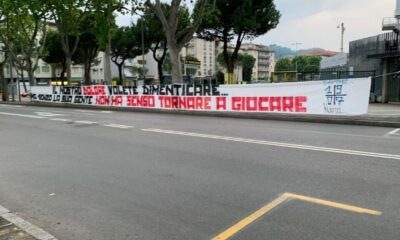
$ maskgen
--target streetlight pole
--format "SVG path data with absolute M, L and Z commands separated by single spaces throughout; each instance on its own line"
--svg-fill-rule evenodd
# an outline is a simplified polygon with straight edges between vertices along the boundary
M 144 19 L 145 21 L 144 17 L 142 17 L 141 26 L 142 42 L 142 77 L 144 82 L 145 80 L 145 58 L 144 54 L 145 56 L 144 43 Z
M 298 46 L 302 45 L 302 43 L 298 42 L 291 44 L 295 46 L 296 55 L 298 55 Z M 296 74 L 298 71 L 298 65 L 297 61 L 295 62 Z
M 343 54 L 344 50 L 344 34 L 346 29 L 344 23 L 342 23 L 336 27 L 339 29 L 341 29 L 341 51 Z
M 14 87 L 13 72 L 13 66 L 12 68 L 13 63 L 12 59 L 12 55 L 10 52 L 9 57 L 9 69 L 10 75 L 9 73 L 11 87 L 12 95 L 12 100 L 14 103 L 15 99 L 15 91 Z

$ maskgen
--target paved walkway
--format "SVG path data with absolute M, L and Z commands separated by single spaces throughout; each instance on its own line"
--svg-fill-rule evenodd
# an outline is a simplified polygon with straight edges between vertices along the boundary
M 12 224 L 6 220 L 4 218 L 0 217 L 0 240 L 36 240 L 36 238 L 34 238 L 24 231 Z
M 400 117 L 400 104 L 370 104 L 369 108 L 368 115 L 373 116 L 382 116 L 391 117 L 395 116 Z

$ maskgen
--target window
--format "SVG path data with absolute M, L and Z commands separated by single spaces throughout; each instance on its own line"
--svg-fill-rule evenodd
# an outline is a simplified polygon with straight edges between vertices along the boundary
M 42 69 L 41 69 L 43 73 L 47 73 L 50 72 L 50 67 L 48 66 L 42 66 Z
M 40 67 L 37 67 L 34 72 L 37 74 L 41 73 L 40 72 Z

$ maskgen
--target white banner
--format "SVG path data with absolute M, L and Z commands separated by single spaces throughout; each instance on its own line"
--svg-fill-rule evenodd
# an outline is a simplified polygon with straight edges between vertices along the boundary
M 213 86 L 209 85 L 155 85 L 135 87 L 131 87 L 96 85 L 74 87 L 52 86 L 38 86 L 32 87 L 32 101 L 89 105 L 98 106 L 110 106 L 134 108 L 173 109 L 183 110 L 206 111 L 251 112 L 264 112 L 287 113 L 342 115 L 355 115 L 366 114 L 368 109 L 371 80 L 370 78 L 362 78 L 358 79 L 348 79 L 321 81 L 270 84 L 230 85 Z

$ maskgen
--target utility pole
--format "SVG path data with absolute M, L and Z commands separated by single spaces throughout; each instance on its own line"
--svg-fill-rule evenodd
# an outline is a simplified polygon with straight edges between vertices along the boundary
M 344 34 L 346 29 L 344 23 L 342 23 L 336 27 L 339 29 L 341 29 L 341 51 L 343 54 L 344 50 Z
M 295 42 L 297 43 L 293 43 L 291 44 L 295 46 L 295 50 L 297 56 L 298 54 L 298 47 L 303 44 L 299 42 Z M 296 60 L 295 65 L 296 74 L 298 70 L 298 64 Z
M 141 34 L 142 40 L 141 38 L 142 42 L 142 72 L 143 84 L 145 80 L 145 58 L 144 41 L 144 22 L 145 18 L 143 16 L 141 23 Z
M 15 99 L 15 88 L 14 83 L 15 85 L 13 78 L 13 62 L 12 55 L 10 52 L 9 57 L 9 72 L 10 72 L 9 74 L 11 87 L 12 95 L 12 100 L 14 103 Z

